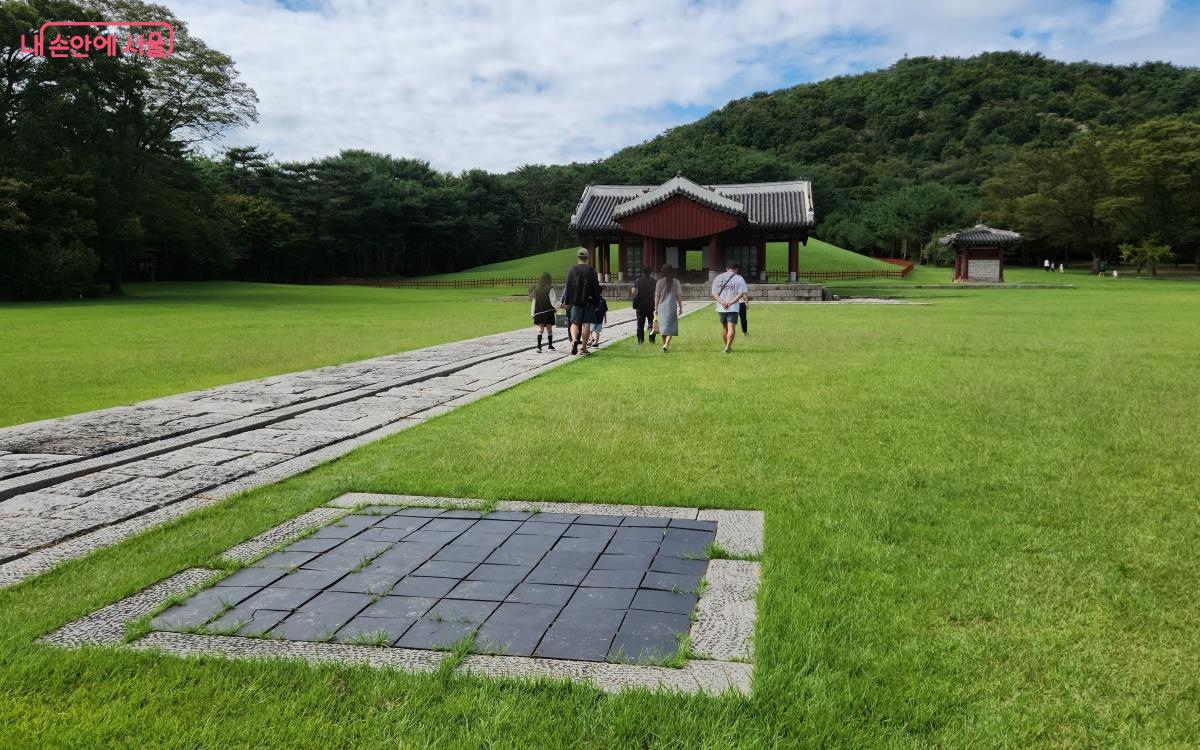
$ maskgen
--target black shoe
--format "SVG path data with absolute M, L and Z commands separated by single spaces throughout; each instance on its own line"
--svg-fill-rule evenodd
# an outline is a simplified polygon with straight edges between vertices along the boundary
M 552 344 L 547 347 L 550 351 L 556 351 L 556 349 Z
M 578 354 L 579 346 L 578 340 L 572 343 L 571 354 L 573 356 Z

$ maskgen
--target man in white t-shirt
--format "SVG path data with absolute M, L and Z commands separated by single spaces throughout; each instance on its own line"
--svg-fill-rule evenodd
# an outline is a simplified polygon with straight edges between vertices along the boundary
M 722 326 L 722 334 L 725 354 L 731 352 L 739 316 L 740 304 L 749 291 L 746 282 L 736 271 L 733 262 L 729 262 L 724 273 L 718 275 L 713 281 L 711 295 L 715 302 L 719 320 Z

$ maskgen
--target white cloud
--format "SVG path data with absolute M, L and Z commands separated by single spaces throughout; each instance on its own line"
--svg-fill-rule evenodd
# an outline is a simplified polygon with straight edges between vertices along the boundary
M 692 118 L 685 111 L 708 110 L 751 92 L 889 64 L 902 55 L 967 55 L 990 49 L 1040 50 L 1053 57 L 1135 63 L 1145 56 L 1186 64 L 1197 64 L 1194 18 L 1158 32 L 1170 12 L 1163 2 L 1118 0 L 1110 7 L 1064 0 L 929 0 L 905 4 L 867 0 L 679 0 L 584 2 L 577 0 L 532 0 L 520 2 L 326 0 L 292 9 L 264 0 L 166 0 L 197 36 L 234 57 L 244 79 L 260 96 L 260 123 L 229 135 L 228 143 L 255 143 L 284 159 L 305 159 L 354 147 L 428 159 L 438 168 L 506 170 L 525 163 L 557 163 L 598 158 Z

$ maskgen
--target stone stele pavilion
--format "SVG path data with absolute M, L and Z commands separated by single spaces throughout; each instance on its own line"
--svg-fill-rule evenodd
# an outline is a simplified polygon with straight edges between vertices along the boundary
M 939 239 L 939 244 L 950 246 L 955 251 L 954 282 L 985 282 L 1000 283 L 1004 281 L 1004 250 L 1022 241 L 1022 237 L 1019 233 L 1007 230 L 994 229 L 980 223 L 972 227 L 945 236 Z
M 806 244 L 815 219 L 810 182 L 799 180 L 779 182 L 703 186 L 679 175 L 660 185 L 588 185 L 569 224 L 589 253 L 603 283 L 633 280 L 643 266 L 657 270 L 664 264 L 686 270 L 688 252 L 702 252 L 702 266 L 708 279 L 723 271 L 727 262 L 738 263 L 746 280 L 766 282 L 766 242 L 787 240 L 789 248 L 788 282 L 797 282 L 799 245 Z M 618 269 L 610 269 L 610 245 L 618 244 Z

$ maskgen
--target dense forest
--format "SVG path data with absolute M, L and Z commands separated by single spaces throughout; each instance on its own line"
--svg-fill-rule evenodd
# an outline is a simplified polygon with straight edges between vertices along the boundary
M 211 145 L 223 131 L 255 120 L 256 94 L 240 81 L 233 60 L 196 38 L 167 9 L 130 0 L 100 0 L 80 5 L 61 0 L 8 0 L 0 8 L 0 296 L 41 298 L 91 293 L 102 280 L 116 294 L 125 279 L 229 278 L 298 281 L 333 276 L 405 276 L 450 271 L 572 243 L 565 225 L 586 183 L 660 182 L 679 172 L 703 183 L 811 178 L 822 239 L 858 251 L 938 262 L 937 235 L 981 218 L 1026 233 L 1021 259 L 1122 257 L 1139 264 L 1200 257 L 1200 71 L 1161 63 L 1125 66 L 1057 62 L 1025 53 L 989 53 L 966 59 L 905 58 L 887 69 L 737 99 L 703 118 L 591 164 L 527 165 L 506 174 L 439 172 L 420 160 L 359 151 L 303 162 L 280 162 L 252 147 L 213 152 Z M 19 43 L 45 21 L 119 19 L 172 20 L 177 32 L 175 53 L 163 59 L 124 56 L 62 61 L 23 53 Z

